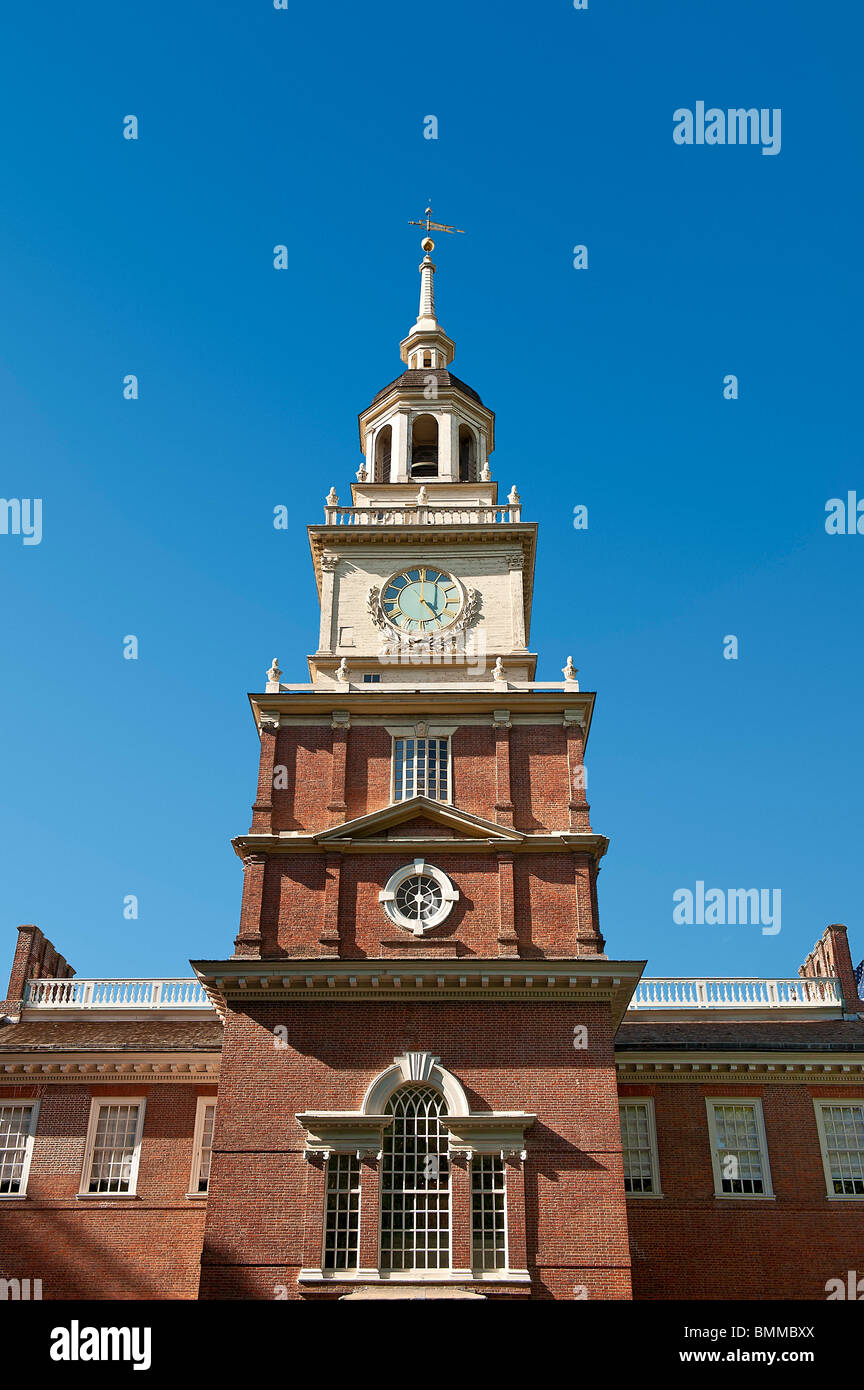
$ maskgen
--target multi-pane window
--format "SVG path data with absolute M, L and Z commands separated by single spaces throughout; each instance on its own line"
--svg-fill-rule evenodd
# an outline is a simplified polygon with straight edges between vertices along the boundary
M 381 1207 L 381 1266 L 387 1271 L 445 1269 L 450 1265 L 450 1181 L 447 1132 L 439 1117 L 446 1107 L 443 1095 L 431 1086 L 409 1085 L 398 1089 L 390 1099 L 385 1111 L 395 1117 L 386 1130 L 382 1166 Z
M 728 1101 L 708 1101 L 708 1113 L 712 1144 L 712 1157 L 715 1181 L 715 1195 L 746 1196 L 772 1196 L 760 1102 Z
M 864 1197 L 864 1106 L 860 1103 L 817 1102 L 816 1109 L 823 1155 L 828 1196 Z
M 425 796 L 432 800 L 445 801 L 449 800 L 449 738 L 410 737 L 394 739 L 394 801 L 398 802 L 419 795 Z
M 655 1131 L 654 1126 L 653 1105 L 650 1099 L 621 1102 L 619 1108 L 622 1144 L 625 1192 L 634 1195 L 660 1195 Z
M 38 1102 L 0 1105 L 0 1195 L 23 1196 L 26 1191 L 26 1184 L 35 1129 Z
M 193 1163 L 190 1187 L 190 1194 L 208 1193 L 216 1106 L 215 1100 L 199 1098 L 197 1110 L 195 1131 L 193 1143 Z
M 84 1193 L 115 1194 L 133 1194 L 135 1190 L 144 1106 L 144 1101 L 94 1101 L 85 1166 L 85 1180 L 81 1188 Z
M 341 1270 L 356 1269 L 358 1264 L 360 1181 L 360 1163 L 355 1154 L 331 1154 L 327 1163 L 324 1256 L 324 1270 Z
M 475 1271 L 506 1269 L 507 1264 L 505 1167 L 501 1158 L 494 1155 L 478 1155 L 473 1158 L 471 1168 L 472 1198 L 472 1266 Z

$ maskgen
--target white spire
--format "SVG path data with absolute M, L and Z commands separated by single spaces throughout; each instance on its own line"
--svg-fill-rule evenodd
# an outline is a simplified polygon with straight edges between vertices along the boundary
M 434 291 L 434 275 L 436 267 L 427 251 L 423 261 L 420 266 L 421 280 L 418 323 L 424 319 L 430 319 L 436 322 Z M 423 246 L 432 249 L 435 244 L 428 239 L 424 239 Z

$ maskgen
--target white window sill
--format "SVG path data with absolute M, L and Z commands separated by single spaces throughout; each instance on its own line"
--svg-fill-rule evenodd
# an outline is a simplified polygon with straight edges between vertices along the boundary
M 108 1193 L 80 1192 L 76 1194 L 76 1200 L 95 1201 L 111 1202 L 118 1201 L 140 1200 L 139 1196 L 136 1192 L 126 1193 Z
M 20 1193 L 12 1193 L 0 1194 L 0 1202 L 27 1200 L 27 1192 L 22 1192 Z
M 206 1201 L 208 1195 L 208 1191 L 199 1192 L 187 1192 L 184 1196 L 189 1200 Z
M 467 1283 L 506 1284 L 531 1282 L 528 1270 L 509 1270 L 478 1272 L 453 1270 L 402 1271 L 385 1274 L 376 1269 L 367 1270 L 325 1271 L 318 1269 L 300 1269 L 297 1282 L 309 1283 L 410 1284 L 452 1284 L 463 1285 Z
M 716 1191 L 713 1195 L 715 1199 L 728 1202 L 733 1201 L 749 1203 L 752 1202 L 758 1202 L 775 1201 L 777 1197 L 772 1193 L 758 1194 L 740 1194 L 718 1193 Z
M 655 1200 L 664 1198 L 666 1194 L 659 1192 L 625 1192 L 626 1201 L 639 1200 Z

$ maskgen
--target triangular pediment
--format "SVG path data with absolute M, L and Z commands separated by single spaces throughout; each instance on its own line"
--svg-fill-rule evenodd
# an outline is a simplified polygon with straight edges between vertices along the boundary
M 318 834 L 315 838 L 319 842 L 355 840 L 402 839 L 496 840 L 505 843 L 521 842 L 525 837 L 518 831 L 443 803 L 436 802 L 421 795 L 357 818 Z

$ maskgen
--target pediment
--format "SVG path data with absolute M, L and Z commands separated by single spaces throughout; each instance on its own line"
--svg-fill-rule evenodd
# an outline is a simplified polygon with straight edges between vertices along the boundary
M 321 832 L 315 838 L 319 843 L 370 840 L 491 840 L 509 844 L 521 842 L 525 837 L 518 831 L 443 803 L 433 801 L 423 796 L 418 796 Z

